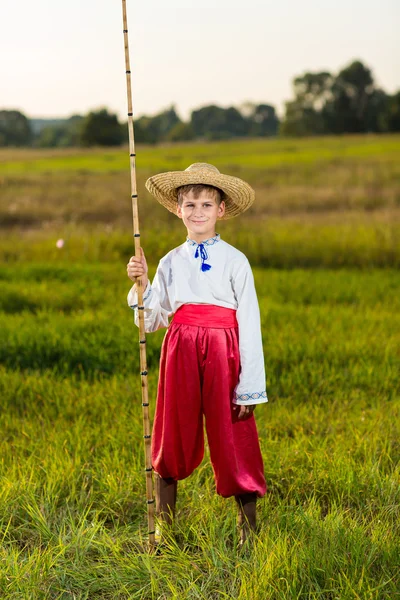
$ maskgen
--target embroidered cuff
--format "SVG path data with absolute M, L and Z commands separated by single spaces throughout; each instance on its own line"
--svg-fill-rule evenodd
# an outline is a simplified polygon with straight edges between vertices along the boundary
M 261 403 L 268 402 L 267 394 L 265 390 L 261 392 L 256 392 L 241 394 L 234 394 L 234 403 L 236 404 L 249 405 Z
M 150 297 L 152 290 L 151 284 L 149 282 L 148 285 L 148 290 L 143 296 L 143 302 L 144 302 Z M 138 305 L 137 303 L 133 305 L 130 305 L 130 308 L 134 310 L 137 309 Z M 137 292 L 135 292 L 136 297 L 137 296 Z

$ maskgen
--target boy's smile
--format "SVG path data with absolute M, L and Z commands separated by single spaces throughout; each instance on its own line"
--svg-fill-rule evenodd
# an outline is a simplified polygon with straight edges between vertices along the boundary
M 186 194 L 183 199 L 181 207 L 178 203 L 177 216 L 182 219 L 187 229 L 188 237 L 198 243 L 215 236 L 215 227 L 217 219 L 223 216 L 225 211 L 225 204 L 223 200 L 219 205 L 215 198 L 206 190 L 204 190 L 195 198 L 192 191 Z

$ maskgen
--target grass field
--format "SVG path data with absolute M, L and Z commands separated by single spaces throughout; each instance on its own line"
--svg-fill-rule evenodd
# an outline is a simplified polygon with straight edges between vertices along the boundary
M 137 163 L 141 222 L 146 250 L 154 263 L 173 245 L 181 243 L 182 227 L 178 219 L 155 202 L 145 190 L 144 183 L 149 174 L 163 170 L 184 168 L 194 161 L 214 161 L 220 169 L 248 180 L 256 189 L 257 201 L 241 219 L 221 222 L 220 231 L 235 245 L 244 249 L 252 263 L 259 266 L 283 268 L 304 267 L 398 267 L 400 263 L 400 135 L 384 136 L 357 136 L 307 139 L 300 142 L 293 140 L 241 141 L 206 145 L 192 144 L 139 149 Z M 0 151 L 0 224 L 7 233 L 0 248 L 0 259 L 8 261 L 32 259 L 60 260 L 67 253 L 67 260 L 121 260 L 124 264 L 132 246 L 129 167 L 127 150 L 106 151 Z M 67 248 L 61 253 L 55 250 L 55 240 L 59 237 L 68 240 Z
M 130 286 L 124 266 L 132 252 L 129 180 L 124 151 L 0 152 L 0 286 L 0 420 L 1 424 L 0 511 L 0 599 L 202 599 L 237 598 L 241 600 L 327 599 L 399 599 L 400 514 L 400 275 L 400 182 L 400 136 L 360 137 L 243 142 L 137 149 L 143 244 L 151 262 L 151 275 L 164 252 L 185 239 L 180 222 L 165 212 L 144 192 L 144 180 L 150 172 L 184 167 L 196 160 L 207 160 L 234 174 L 248 178 L 257 190 L 257 203 L 242 220 L 221 223 L 220 234 L 245 252 L 253 263 L 261 310 L 269 403 L 255 410 L 269 491 L 259 505 L 260 530 L 252 552 L 238 553 L 234 502 L 216 496 L 208 455 L 193 476 L 180 484 L 175 537 L 160 557 L 142 551 L 146 528 L 137 329 L 125 299 Z M 155 396 L 161 332 L 148 336 L 150 398 Z M 58 237 L 66 240 L 63 249 L 55 248 Z

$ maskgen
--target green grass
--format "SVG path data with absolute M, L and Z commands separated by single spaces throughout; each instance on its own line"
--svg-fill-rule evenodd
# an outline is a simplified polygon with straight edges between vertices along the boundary
M 1 395 L 1 487 L 0 504 L 3 570 L 0 579 L 4 598 L 242 598 L 393 598 L 400 592 L 397 581 L 399 526 L 399 405 L 400 280 L 396 271 L 255 270 L 262 315 L 269 404 L 256 409 L 269 493 L 259 504 L 261 529 L 252 554 L 237 555 L 234 502 L 215 496 L 211 469 L 207 457 L 197 472 L 180 485 L 177 521 L 177 542 L 171 541 L 163 556 L 151 558 L 141 551 L 146 525 L 144 495 L 140 393 L 137 354 L 137 332 L 125 300 L 129 284 L 121 265 L 107 264 L 3 266 L 0 327 L 2 334 L 0 383 Z M 149 335 L 150 395 L 154 399 L 161 333 Z
M 221 236 L 244 251 L 252 262 L 260 302 L 269 402 L 255 410 L 269 491 L 258 506 L 260 529 L 252 552 L 238 553 L 235 502 L 216 496 L 208 452 L 200 468 L 179 486 L 176 534 L 161 556 L 149 556 L 143 549 L 146 538 L 146 509 L 137 328 L 125 300 L 131 282 L 126 278 L 126 263 L 133 252 L 129 179 L 126 150 L 0 151 L 0 459 L 0 600 L 105 600 L 152 599 L 327 600 L 399 599 L 400 445 L 400 185 L 399 136 L 349 136 L 298 140 L 261 140 L 139 148 L 137 152 L 142 242 L 149 260 L 151 277 L 161 255 L 185 239 L 181 223 L 144 192 L 145 177 L 158 170 L 181 168 L 197 160 L 213 162 L 221 169 L 248 179 L 258 192 L 254 206 L 240 218 L 219 225 Z M 153 414 L 162 331 L 148 336 L 149 387 Z M 66 240 L 63 249 L 55 248 L 58 237 Z
M 236 170 L 244 167 L 253 170 L 294 163 L 298 165 L 316 162 L 320 164 L 336 160 L 365 159 L 369 157 L 389 159 L 397 161 L 400 152 L 398 135 L 355 135 L 353 136 L 329 136 L 309 138 L 300 141 L 296 139 L 244 140 L 208 144 L 192 143 L 141 147 L 137 160 L 137 168 L 151 171 L 158 170 L 184 169 L 192 162 L 211 162 L 216 161 L 224 168 L 232 167 Z M 126 149 L 104 150 L 51 150 L 39 150 L 34 153 L 25 150 L 3 151 L 0 155 L 0 174 L 35 172 L 42 173 L 53 171 L 80 171 L 111 172 L 129 169 L 129 154 Z
M 254 266 L 281 268 L 330 268 L 353 267 L 367 269 L 374 267 L 400 267 L 400 222 L 384 223 L 362 223 L 325 224 L 299 223 L 272 218 L 251 224 L 221 223 L 218 228 L 222 237 L 244 252 Z M 111 230 L 97 225 L 92 227 L 71 226 L 35 234 L 10 233 L 0 245 L 0 260 L 16 266 L 28 262 L 45 260 L 54 265 L 67 265 L 72 261 L 86 261 L 93 264 L 114 260 L 118 267 L 125 266 L 134 249 L 132 234 L 119 228 Z M 155 263 L 173 247 L 184 242 L 186 234 L 180 221 L 159 229 L 151 225 L 151 214 L 142 225 L 142 244 L 148 261 Z M 58 238 L 64 239 L 65 245 L 61 250 L 55 246 Z
M 162 170 L 183 168 L 195 161 L 212 161 L 222 170 L 248 180 L 256 189 L 256 202 L 241 218 L 219 223 L 220 233 L 246 252 L 253 265 L 278 268 L 315 267 L 398 267 L 400 263 L 400 135 L 356 136 L 316 138 L 301 140 L 245 140 L 204 145 L 196 144 L 138 148 L 138 172 L 139 209 L 143 246 L 154 264 L 168 249 L 184 240 L 182 223 L 153 199 L 144 188 L 147 177 Z M 0 259 L 6 261 L 46 260 L 63 261 L 76 260 L 105 261 L 124 260 L 132 251 L 132 213 L 127 150 L 70 150 L 63 151 L 13 150 L 0 153 L 0 228 L 6 232 L 0 245 Z M 58 238 L 67 239 L 67 246 L 61 251 L 56 250 L 55 243 Z

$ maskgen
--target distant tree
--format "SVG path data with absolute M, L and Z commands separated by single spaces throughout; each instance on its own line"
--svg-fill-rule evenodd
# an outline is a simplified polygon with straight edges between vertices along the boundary
M 327 71 L 316 73 L 306 73 L 302 76 L 297 77 L 293 80 L 293 84 L 295 99 L 285 103 L 286 109 L 285 118 L 280 127 L 280 133 L 284 135 L 299 136 L 327 133 L 328 128 L 325 117 L 322 113 L 322 109 L 325 105 L 332 97 L 332 88 L 334 81 L 334 77 Z
M 35 145 L 39 147 L 54 147 L 61 146 L 65 133 L 65 126 L 59 125 L 49 126 L 44 127 L 41 131 L 36 140 Z
M 383 116 L 387 104 L 386 93 L 375 86 L 371 70 L 358 59 L 343 69 L 335 76 L 328 72 L 306 73 L 302 76 L 295 78 L 293 83 L 295 99 L 286 103 L 286 115 L 279 131 L 284 135 L 310 135 L 315 134 L 377 132 L 385 130 Z
M 139 142 L 152 144 L 169 139 L 169 132 L 182 122 L 177 113 L 174 106 L 171 107 L 159 113 L 152 117 L 146 116 L 141 117 L 135 121 L 135 139 Z
M 160 141 L 156 127 L 152 126 L 152 119 L 154 118 L 144 115 L 135 120 L 134 125 L 135 141 L 142 143 L 154 144 Z M 128 129 L 127 132 L 128 135 Z
M 43 128 L 38 135 L 34 145 L 41 147 L 68 147 L 80 145 L 82 123 L 84 118 L 79 115 L 75 115 L 59 124 L 53 125 L 49 125 Z
M 174 106 L 171 106 L 170 108 L 156 115 L 153 119 L 152 125 L 156 131 L 157 129 L 159 139 L 163 140 L 175 126 L 181 123 L 181 120 L 177 114 Z
M 84 121 L 84 117 L 78 114 L 77 115 L 73 115 L 68 119 L 66 124 L 67 128 L 66 134 L 64 139 L 65 145 L 72 146 L 78 146 L 81 140 L 82 128 Z
M 263 104 L 255 105 L 257 104 L 247 103 L 245 116 L 248 120 L 248 135 L 252 137 L 258 137 L 273 136 L 277 135 L 279 123 L 279 120 L 276 114 L 274 106 Z
M 375 88 L 373 92 L 370 96 L 367 105 L 364 117 L 364 132 L 371 132 L 382 133 L 388 131 L 387 123 L 385 120 L 385 116 L 388 106 L 388 95 L 381 89 Z
M 382 92 L 375 87 L 371 70 L 360 61 L 353 61 L 350 65 L 340 71 L 331 88 L 332 97 L 328 101 L 323 111 L 331 133 L 360 133 L 370 131 L 379 132 L 379 116 L 385 105 L 385 99 Z
M 114 146 L 122 144 L 123 140 L 123 134 L 121 126 L 118 120 L 117 115 L 109 113 L 107 109 L 105 108 L 98 111 L 89 112 L 83 120 L 80 132 L 80 141 L 82 145 L 89 146 L 99 145 L 102 146 Z
M 248 122 L 236 108 L 230 107 L 226 109 L 215 105 L 210 105 L 191 112 L 191 126 L 196 137 L 203 137 L 211 140 L 228 139 L 232 137 L 244 136 L 248 134 Z
M 393 95 L 386 95 L 386 101 L 384 109 L 381 114 L 380 122 L 382 131 L 393 132 L 400 132 L 400 90 Z
M 61 125 L 63 125 L 68 118 L 36 118 L 34 117 L 29 119 L 30 126 L 34 137 L 38 137 L 41 131 L 46 127 L 51 127 Z
M 189 141 L 195 138 L 194 132 L 190 123 L 179 122 L 170 130 L 166 137 L 165 136 L 166 141 Z
M 31 144 L 32 138 L 32 132 L 29 121 L 25 115 L 19 111 L 15 110 L 0 110 L 0 146 L 26 146 Z

